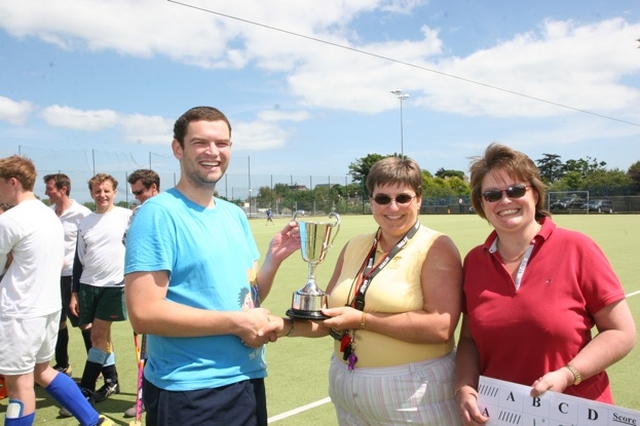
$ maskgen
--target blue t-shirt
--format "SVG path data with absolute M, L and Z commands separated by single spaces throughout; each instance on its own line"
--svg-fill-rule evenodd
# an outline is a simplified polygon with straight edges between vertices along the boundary
M 258 305 L 251 291 L 254 263 L 260 256 L 244 212 L 234 204 L 215 198 L 216 208 L 207 209 L 192 202 L 176 189 L 172 188 L 146 201 L 137 213 L 127 235 L 125 274 L 136 272 L 168 271 L 169 283 L 166 297 L 168 301 L 203 309 L 219 311 L 243 311 Z M 166 390 L 179 391 L 218 387 L 248 379 L 265 377 L 264 347 L 256 350 L 243 345 L 239 337 L 234 335 L 224 335 L 201 337 L 171 337 L 148 335 L 147 340 L 148 359 L 145 368 L 145 378 L 156 386 Z

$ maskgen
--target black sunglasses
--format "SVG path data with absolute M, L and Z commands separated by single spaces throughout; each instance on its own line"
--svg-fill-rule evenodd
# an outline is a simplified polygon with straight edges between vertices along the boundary
M 504 192 L 510 198 L 519 198 L 523 197 L 526 193 L 527 189 L 531 187 L 523 184 L 510 185 L 506 190 L 492 189 L 486 191 L 481 194 L 486 201 L 492 203 L 501 200 Z
M 377 204 L 381 205 L 385 205 L 390 204 L 391 200 L 395 200 L 396 204 L 406 204 L 413 200 L 416 196 L 412 196 L 406 193 L 402 193 L 393 198 L 386 194 L 377 194 L 373 199 Z
M 141 189 L 137 191 L 132 191 L 132 194 L 135 196 L 139 196 L 144 192 L 145 192 L 147 188 L 142 188 L 144 189 Z

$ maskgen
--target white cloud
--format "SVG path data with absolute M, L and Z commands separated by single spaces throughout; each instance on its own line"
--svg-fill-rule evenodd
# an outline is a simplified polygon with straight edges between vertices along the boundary
M 143 144 L 160 144 L 168 146 L 171 142 L 173 138 L 173 125 L 175 121 L 158 116 L 146 116 L 139 114 L 135 114 L 121 117 L 119 124 L 124 134 L 127 141 Z
M 466 57 L 442 56 L 445 46 L 436 29 L 423 25 L 421 38 L 363 43 L 350 25 L 362 14 L 378 10 L 390 13 L 406 13 L 427 2 L 419 0 L 365 0 L 346 2 L 339 0 L 324 1 L 321 7 L 294 0 L 270 0 L 214 3 L 202 0 L 185 1 L 185 5 L 175 2 L 148 0 L 127 1 L 87 0 L 58 0 L 54 2 L 25 0 L 0 4 L 0 25 L 16 36 L 36 36 L 67 49 L 110 50 L 134 57 L 166 56 L 175 61 L 205 68 L 245 68 L 254 65 L 267 72 L 286 73 L 288 88 L 304 106 L 342 109 L 373 113 L 397 107 L 387 90 L 399 86 L 412 95 L 412 105 L 443 112 L 471 115 L 539 117 L 565 113 L 571 111 L 508 92 L 514 92 L 580 109 L 621 115 L 640 102 L 640 91 L 622 82 L 624 75 L 639 73 L 640 65 L 632 49 L 640 29 L 640 23 L 630 24 L 621 17 L 581 26 L 571 21 L 549 20 L 540 23 L 539 31 L 517 34 L 491 48 L 477 51 Z M 297 36 L 292 33 L 341 45 L 347 49 Z M 388 61 L 383 58 L 390 58 L 413 66 Z M 368 52 L 378 57 L 359 53 L 355 50 Z M 240 17 L 244 22 L 229 17 Z
M 232 134 L 233 148 L 236 150 L 259 150 L 274 149 L 284 147 L 289 133 L 282 128 L 267 121 L 256 121 L 254 122 L 241 122 L 234 124 L 233 135 Z
M 118 119 L 118 115 L 114 111 L 108 110 L 84 110 L 56 105 L 53 105 L 42 110 L 41 115 L 44 120 L 50 125 L 54 127 L 59 127 L 78 130 L 93 131 L 101 130 L 116 126 Z
M 448 74 L 503 89 L 503 91 L 478 84 L 458 81 L 453 78 L 438 77 L 438 83 L 424 88 L 425 96 L 416 103 L 431 106 L 436 110 L 468 115 L 513 116 L 532 117 L 564 114 L 571 111 L 551 104 L 512 94 L 507 91 L 526 95 L 541 100 L 605 114 L 623 114 L 634 105 L 640 104 L 640 91 L 621 82 L 626 74 L 640 71 L 640 65 L 634 55 L 630 55 L 629 40 L 633 33 L 640 33 L 640 24 L 631 25 L 620 19 L 614 19 L 591 25 L 576 26 L 571 22 L 547 21 L 542 24 L 540 35 L 532 32 L 517 35 L 489 49 L 478 51 L 465 58 L 444 58 L 438 65 L 439 70 Z
M 29 115 L 34 109 L 33 103 L 26 101 L 15 101 L 6 97 L 0 96 L 0 121 L 4 121 L 17 126 L 25 124 L 27 122 Z

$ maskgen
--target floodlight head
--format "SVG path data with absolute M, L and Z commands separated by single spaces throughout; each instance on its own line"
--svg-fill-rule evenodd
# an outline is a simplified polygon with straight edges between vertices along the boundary
M 394 89 L 389 92 L 397 96 L 398 95 L 399 95 L 403 92 L 399 89 Z

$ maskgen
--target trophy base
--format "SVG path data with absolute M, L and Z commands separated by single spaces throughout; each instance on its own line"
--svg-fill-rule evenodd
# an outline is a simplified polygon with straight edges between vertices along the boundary
M 291 308 L 286 313 L 287 316 L 294 319 L 309 320 L 323 320 L 331 318 L 325 315 L 320 311 L 307 311 L 299 310 Z

